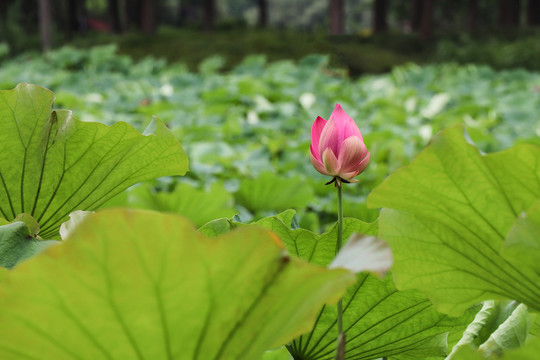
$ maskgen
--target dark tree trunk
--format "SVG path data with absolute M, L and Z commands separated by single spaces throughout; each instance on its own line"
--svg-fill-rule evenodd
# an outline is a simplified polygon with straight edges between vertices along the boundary
M 470 32 L 473 32 L 477 27 L 478 10 L 479 8 L 478 0 L 469 0 L 468 7 L 468 11 L 467 26 Z
M 13 4 L 14 0 L 3 0 L 1 1 L 0 2 L 0 27 L 5 27 L 7 20 L 8 11 L 9 7 Z
M 257 0 L 258 2 L 258 27 L 261 28 L 266 28 L 268 23 L 268 7 L 267 0 Z
M 143 0 L 141 4 L 141 29 L 144 33 L 151 34 L 155 33 L 156 27 L 156 1 L 152 0 Z
M 510 27 L 519 25 L 521 4 L 521 0 L 499 0 L 499 25 L 503 27 Z
M 215 26 L 215 17 L 216 7 L 215 0 L 203 0 L 203 12 L 204 16 L 203 21 L 203 30 L 207 32 L 210 32 L 214 30 Z
M 128 29 L 128 25 L 127 4 L 127 0 L 117 0 L 118 2 L 118 14 L 120 25 L 120 29 L 121 33 L 125 33 Z
M 66 7 L 67 15 L 67 29 L 70 33 L 74 33 L 80 30 L 81 26 L 80 25 L 80 15 L 79 6 L 80 1 L 76 0 L 67 0 L 67 9 Z
M 77 7 L 78 15 L 78 20 L 79 28 L 81 33 L 85 33 L 88 29 L 88 13 L 86 4 L 86 0 L 78 0 L 78 9 Z
M 77 1 L 65 0 L 64 2 L 65 4 L 63 16 L 63 29 L 64 37 L 66 41 L 70 41 L 73 37 L 74 34 L 78 32 L 80 28 L 79 25 L 79 20 L 77 8 Z
M 20 0 L 20 7 L 21 11 L 19 20 L 26 33 L 33 36 L 40 31 L 40 26 L 39 28 L 40 20 L 40 14 L 41 0 Z M 49 0 L 49 6 L 51 3 Z
M 420 31 L 422 22 L 423 4 L 424 0 L 414 0 L 413 3 L 412 7 L 411 22 L 411 29 L 415 32 L 416 32 Z
M 121 33 L 122 31 L 122 24 L 120 16 L 120 2 L 117 0 L 108 0 L 108 13 L 112 30 L 115 33 Z
M 374 33 L 382 33 L 388 30 L 387 20 L 388 4 L 388 0 L 374 0 L 373 6 L 374 6 L 373 12 L 374 16 L 374 20 L 373 22 L 374 26 L 373 29 Z
M 142 19 L 142 0 L 126 0 L 125 4 L 126 16 L 126 24 L 127 28 L 141 29 Z
M 201 0 L 195 0 L 198 2 L 194 3 L 194 0 L 178 0 L 177 9 L 177 26 L 183 26 L 187 24 L 200 24 L 200 16 L 198 16 L 200 11 L 200 4 Z
M 435 0 L 423 0 L 422 14 L 421 27 L 421 37 L 424 41 L 428 39 L 432 36 L 433 10 L 433 4 Z
M 51 4 L 50 0 L 39 0 L 39 26 L 40 30 L 41 46 L 42 52 L 46 52 L 50 49 L 52 44 L 51 29 Z
M 339 35 L 344 33 L 344 0 L 330 0 L 329 4 L 330 26 L 330 33 L 333 35 Z
M 520 0 L 513 0 L 511 5 L 511 25 L 514 26 L 519 26 L 520 24 L 520 20 L 522 1 Z
M 538 0 L 529 0 L 527 6 L 527 25 L 530 26 L 540 26 L 540 1 Z

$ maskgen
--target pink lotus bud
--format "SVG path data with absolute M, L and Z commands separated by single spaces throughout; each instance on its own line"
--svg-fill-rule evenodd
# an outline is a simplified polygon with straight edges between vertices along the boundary
M 359 129 L 352 118 L 351 119 L 338 103 L 327 121 L 319 116 L 312 125 L 311 134 L 311 143 L 310 150 L 311 156 L 311 161 L 316 170 L 322 174 L 332 176 L 340 186 L 341 181 L 348 182 L 358 182 L 354 177 L 364 171 L 368 164 L 370 159 L 370 152 L 368 152 Z

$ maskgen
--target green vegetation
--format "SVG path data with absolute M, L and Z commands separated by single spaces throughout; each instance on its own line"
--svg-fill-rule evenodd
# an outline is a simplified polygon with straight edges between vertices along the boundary
M 207 57 L 219 55 L 225 59 L 223 70 L 230 70 L 242 62 L 245 57 L 255 54 L 265 55 L 269 61 L 288 59 L 297 60 L 314 53 L 331 54 L 330 60 L 332 65 L 342 68 L 348 68 L 353 75 L 365 73 L 377 73 L 390 71 L 393 66 L 403 64 L 409 61 L 422 61 L 423 53 L 417 51 L 425 46 L 415 36 L 396 35 L 395 43 L 397 48 L 388 47 L 388 41 L 382 38 L 379 42 L 353 35 L 336 37 L 330 37 L 324 33 L 314 33 L 291 30 L 268 30 L 238 29 L 209 33 L 192 30 L 180 30 L 172 28 L 162 28 L 155 34 L 130 33 L 123 35 L 98 34 L 85 38 L 80 38 L 72 43 L 72 47 L 89 48 L 97 44 L 109 44 L 112 36 L 119 49 L 119 53 L 127 55 L 135 59 L 141 59 L 149 55 L 165 59 L 169 62 L 183 62 L 193 71 L 197 69 L 197 65 Z
M 485 35 L 478 37 L 472 37 L 468 35 L 464 35 L 442 39 L 436 44 L 434 52 L 430 57 L 431 61 L 439 62 L 451 60 L 464 64 L 471 63 L 488 65 L 496 69 L 505 69 L 520 68 L 537 71 L 540 71 L 540 51 L 539 32 L 528 32 L 522 35 L 510 31 L 510 35 L 499 33 L 495 35 Z
M 183 192 L 192 189 L 194 198 L 211 203 L 217 187 L 233 193 L 233 200 L 225 198 L 215 202 L 215 209 L 207 208 L 193 219 L 198 226 L 212 217 L 229 216 L 233 205 L 243 220 L 269 215 L 291 206 L 296 209 L 302 226 L 318 231 L 320 226 L 333 221 L 336 209 L 332 188 L 321 186 L 326 180 L 311 167 L 308 154 L 310 125 L 318 115 L 327 118 L 337 102 L 356 120 L 372 153 L 372 161 L 358 186 L 351 186 L 345 193 L 345 214 L 369 221 L 376 220 L 377 211 L 365 208 L 365 195 L 394 170 L 407 163 L 425 146 L 436 132 L 454 124 L 465 124 L 472 140 L 484 151 L 496 151 L 510 146 L 516 141 L 538 143 L 538 109 L 540 105 L 540 74 L 518 70 L 498 72 L 486 67 L 449 64 L 420 67 L 412 64 L 395 68 L 390 74 L 366 76 L 354 81 L 328 65 L 328 56 L 311 55 L 296 63 L 291 61 L 269 62 L 262 56 L 249 56 L 229 72 L 222 73 L 223 57 L 211 57 L 199 64 L 197 74 L 181 64 L 167 65 L 164 61 L 148 58 L 138 61 L 115 53 L 113 46 L 83 50 L 66 47 L 48 54 L 47 58 L 22 56 L 14 61 L 5 62 L 0 70 L 1 88 L 11 88 L 21 81 L 37 83 L 56 91 L 56 108 L 76 109 L 73 115 L 84 121 L 98 121 L 111 124 L 117 121 L 127 121 L 142 131 L 154 115 L 158 116 L 183 144 L 190 159 L 188 178 L 180 179 L 166 178 L 150 186 L 149 190 L 132 189 L 111 203 L 173 211 L 190 216 L 189 197 L 178 196 L 174 203 L 159 201 L 159 191 L 175 192 L 180 180 Z
M 241 63 L 248 56 L 255 54 L 263 55 L 271 62 L 281 60 L 299 60 L 311 54 L 329 54 L 329 62 L 332 67 L 346 69 L 350 75 L 355 76 L 372 73 L 385 73 L 397 66 L 412 62 L 420 64 L 455 62 L 466 64 L 488 65 L 496 69 L 509 69 L 518 68 L 540 71 L 540 50 L 538 39 L 539 33 L 531 30 L 520 34 L 513 32 L 513 37 L 501 33 L 451 36 L 446 35 L 423 42 L 417 34 L 392 33 L 373 36 L 351 35 L 331 36 L 321 32 L 304 32 L 292 30 L 274 30 L 234 29 L 211 33 L 206 33 L 194 30 L 163 27 L 157 33 L 152 35 L 136 32 L 119 35 L 103 33 L 89 33 L 70 42 L 70 46 L 86 51 L 97 45 L 105 45 L 114 42 L 117 46 L 119 54 L 128 56 L 136 60 L 141 60 L 149 56 L 165 60 L 169 63 L 180 62 L 186 64 L 191 71 L 197 71 L 198 64 L 207 58 L 216 55 L 223 57 L 224 61 L 221 71 L 230 71 Z M 9 50 L 5 44 L 0 44 L 0 58 L 7 56 Z M 20 53 L 21 49 L 12 53 L 12 57 Z M 27 45 L 24 49 L 33 48 Z
M 148 58 L 137 60 L 116 53 L 114 45 L 83 50 L 67 47 L 48 53 L 45 58 L 24 55 L 4 63 L 0 71 L 1 86 L 15 89 L 0 91 L 0 118 L 4 121 L 0 144 L 5 155 L 0 162 L 0 265 L 14 270 L 2 273 L 0 354 L 7 359 L 47 357 L 61 359 L 129 358 L 244 359 L 333 359 L 336 348 L 336 302 L 342 297 L 343 328 L 347 334 L 346 359 L 441 359 L 453 349 L 448 360 L 492 358 L 498 354 L 535 360 L 540 324 L 536 314 L 540 301 L 538 258 L 540 223 L 539 73 L 522 70 L 498 71 L 483 66 L 450 64 L 423 66 L 411 64 L 393 68 L 391 73 L 350 79 L 323 54 L 273 62 L 260 55 L 247 57 L 228 70 L 223 56 L 212 56 L 199 63 L 195 73 L 187 65 Z M 344 239 L 349 239 L 338 256 L 362 264 L 375 250 L 353 245 L 363 233 L 375 249 L 383 245 L 375 237 L 386 239 L 392 248 L 395 265 L 384 278 L 349 268 L 334 270 L 338 235 L 334 187 L 309 164 L 310 127 L 317 115 L 327 118 L 337 102 L 356 120 L 373 157 L 358 184 L 344 185 Z M 76 213 L 61 233 L 66 242 L 52 241 L 72 210 L 94 210 L 98 213 Z M 53 92 L 20 81 L 33 82 L 53 88 L 57 96 L 52 112 Z M 266 350 L 281 346 L 277 351 L 263 355 Z

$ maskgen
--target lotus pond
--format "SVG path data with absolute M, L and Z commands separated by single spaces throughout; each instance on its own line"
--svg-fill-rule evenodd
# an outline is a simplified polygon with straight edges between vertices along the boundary
M 26 54 L 0 65 L 0 117 L 4 128 L 0 136 L 0 256 L 2 276 L 0 358 L 12 359 L 335 359 L 339 329 L 346 333 L 344 359 L 496 359 L 536 359 L 540 346 L 537 313 L 540 309 L 540 74 L 521 70 L 497 71 L 477 65 L 401 66 L 386 74 L 351 79 L 343 70 L 330 68 L 325 55 L 311 55 L 300 61 L 267 62 L 263 56 L 252 56 L 230 71 L 220 72 L 225 60 L 214 56 L 201 63 L 197 72 L 153 58 L 136 61 L 116 54 L 114 45 L 82 50 L 66 47 L 42 57 Z M 334 185 L 324 186 L 329 179 L 315 170 L 309 159 L 311 125 L 318 115 L 327 119 L 338 102 L 355 121 L 371 154 L 370 164 L 354 184 L 343 184 L 343 220 L 336 223 L 338 207 Z M 382 262 L 380 238 L 392 249 L 392 269 L 358 265 Z M 340 250 L 341 237 L 347 244 Z

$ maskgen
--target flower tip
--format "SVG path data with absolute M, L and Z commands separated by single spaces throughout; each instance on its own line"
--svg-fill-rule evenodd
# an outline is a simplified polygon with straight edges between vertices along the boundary
M 347 137 L 355 133 L 356 135 L 356 131 L 350 131 L 357 127 L 354 121 L 341 106 L 340 104 L 336 104 L 334 109 L 329 118 L 329 122 L 336 122 L 339 127 L 346 127 L 352 129 L 347 129 L 349 133 Z M 359 134 L 359 129 L 358 132 Z
M 336 103 L 336 104 L 332 113 L 330 117 L 333 117 L 338 114 L 344 113 L 346 114 L 342 107 L 339 103 Z

